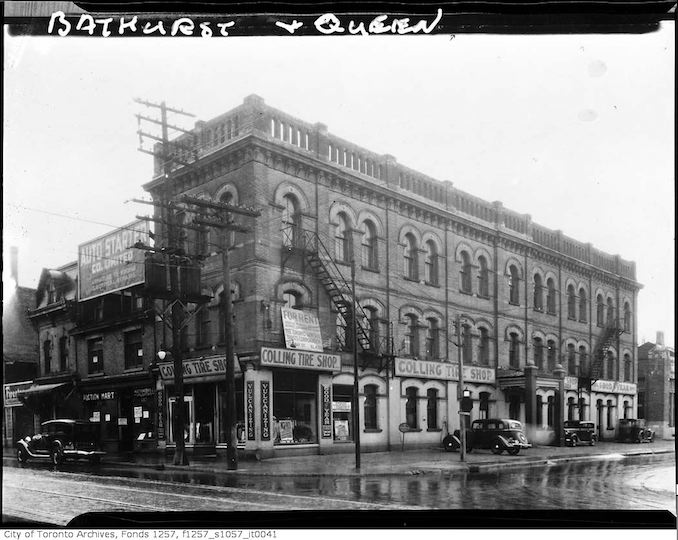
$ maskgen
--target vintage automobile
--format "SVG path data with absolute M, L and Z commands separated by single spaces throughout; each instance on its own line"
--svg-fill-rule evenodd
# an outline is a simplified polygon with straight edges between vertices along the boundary
M 484 419 L 472 421 L 471 429 L 466 430 L 466 447 L 468 452 L 477 449 L 489 449 L 495 454 L 501 454 L 504 450 L 511 455 L 517 455 L 522 449 L 531 447 L 523 432 L 521 423 L 515 420 L 507 419 Z M 455 430 L 453 434 L 446 436 L 443 440 L 443 446 L 446 451 L 457 451 L 461 446 L 460 430 Z
M 98 462 L 105 453 L 101 449 L 97 434 L 98 424 L 80 420 L 61 419 L 43 422 L 41 426 L 41 432 L 32 436 L 28 436 L 17 442 L 17 458 L 19 462 L 23 463 L 30 459 L 43 460 L 50 460 L 52 464 L 57 465 L 68 459 L 87 459 L 93 462 Z
M 595 431 L 595 423 L 590 421 L 569 420 L 564 422 L 564 440 L 566 445 L 574 447 L 580 444 L 586 444 L 593 446 L 597 443 L 598 437 Z
M 645 421 L 642 419 L 619 419 L 618 424 L 617 437 L 617 441 L 622 442 L 634 442 L 638 443 L 649 442 L 654 442 L 654 432 L 645 426 Z

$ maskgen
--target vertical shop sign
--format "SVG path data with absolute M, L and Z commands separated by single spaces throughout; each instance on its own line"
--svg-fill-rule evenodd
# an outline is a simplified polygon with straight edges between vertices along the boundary
M 261 440 L 270 440 L 270 417 L 269 413 L 270 401 L 270 385 L 269 381 L 261 381 L 261 436 Z
M 165 440 L 164 408 L 164 393 L 162 388 L 156 392 L 157 407 L 156 405 L 157 413 L 157 436 L 158 440 Z
M 331 388 L 327 385 L 321 385 L 322 395 L 322 438 L 332 438 L 332 425 L 331 418 L 332 420 L 331 405 Z
M 247 440 L 255 440 L 255 429 L 254 406 L 254 381 L 247 381 L 246 386 L 246 394 L 247 416 Z

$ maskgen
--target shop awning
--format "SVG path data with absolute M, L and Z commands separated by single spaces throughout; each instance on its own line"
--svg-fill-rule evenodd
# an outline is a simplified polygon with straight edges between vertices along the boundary
M 35 384 L 25 389 L 20 390 L 16 393 L 19 400 L 24 399 L 40 395 L 44 395 L 52 392 L 61 388 L 63 388 L 72 384 L 71 382 L 61 382 L 63 383 L 43 384 Z

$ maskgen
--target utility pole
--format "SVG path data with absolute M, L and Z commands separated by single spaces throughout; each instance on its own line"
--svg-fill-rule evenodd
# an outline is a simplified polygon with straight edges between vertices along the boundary
M 459 383 L 458 394 L 459 406 L 460 428 L 461 447 L 460 448 L 460 461 L 465 461 L 466 451 L 466 416 L 471 414 L 462 410 L 462 403 L 464 395 L 464 370 L 462 350 L 461 321 L 461 317 L 459 313 L 456 317 L 457 350 L 459 373 Z
M 353 402 L 352 406 L 353 410 L 354 437 L 355 447 L 355 466 L 358 471 L 361 467 L 360 430 L 359 397 L 358 364 L 358 346 L 357 309 L 357 304 L 355 284 L 355 278 L 356 268 L 355 257 L 352 257 L 351 262 L 352 304 L 353 303 L 352 309 L 353 365 L 354 372 L 353 389 Z
M 175 403 L 172 421 L 175 444 L 175 451 L 173 461 L 173 465 L 189 465 L 185 447 L 184 430 L 186 423 L 184 405 L 183 363 L 181 342 L 181 329 L 184 322 L 184 309 L 181 300 L 181 293 L 178 275 L 178 267 L 184 256 L 177 247 L 179 235 L 177 228 L 174 202 L 170 194 L 171 187 L 170 174 L 171 176 L 173 158 L 170 154 L 169 145 L 168 127 L 187 133 L 191 133 L 178 127 L 168 125 L 167 116 L 168 111 L 193 117 L 193 115 L 180 110 L 167 107 L 164 101 L 158 104 L 136 99 L 137 103 L 159 109 L 161 117 L 160 121 L 137 114 L 138 121 L 144 120 L 159 124 L 161 128 L 161 138 L 138 130 L 141 144 L 143 136 L 149 137 L 162 143 L 160 156 L 153 152 L 145 150 L 140 146 L 139 150 L 162 159 L 163 167 L 164 181 L 161 192 L 161 202 L 160 206 L 161 220 L 166 230 L 164 237 L 166 245 L 166 257 L 164 261 L 169 270 L 171 313 L 172 350 L 174 377 Z
M 226 405 L 227 449 L 226 454 L 228 470 L 237 470 L 237 421 L 236 414 L 235 381 L 234 338 L 233 332 L 232 301 L 228 237 L 229 231 L 250 232 L 250 228 L 240 225 L 232 221 L 230 214 L 234 213 L 251 217 L 260 217 L 260 210 L 186 196 L 182 196 L 182 201 L 202 209 L 213 211 L 204 218 L 197 218 L 193 221 L 199 225 L 213 227 L 219 231 L 220 243 L 222 258 L 222 277 L 224 290 L 221 300 L 223 304 L 226 365 L 227 401 Z

